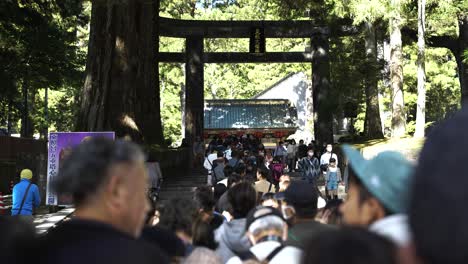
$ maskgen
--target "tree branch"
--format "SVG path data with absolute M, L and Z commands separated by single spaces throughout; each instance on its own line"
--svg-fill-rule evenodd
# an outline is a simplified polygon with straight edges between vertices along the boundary
M 444 36 L 427 36 L 426 41 L 427 45 L 431 47 L 437 47 L 450 49 L 455 55 L 457 48 L 457 39 L 452 36 L 446 35 L 442 35 Z M 412 42 L 416 42 L 417 40 L 417 31 L 408 27 L 404 27 L 403 29 L 402 27 L 402 33 L 408 40 Z

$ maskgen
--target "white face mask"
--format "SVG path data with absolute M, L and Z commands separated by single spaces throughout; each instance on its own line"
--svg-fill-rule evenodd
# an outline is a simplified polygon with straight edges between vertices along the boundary
M 308 152 L 308 156 L 312 157 L 314 154 L 313 152 Z
M 332 151 L 332 147 L 327 147 L 327 152 L 331 152 Z

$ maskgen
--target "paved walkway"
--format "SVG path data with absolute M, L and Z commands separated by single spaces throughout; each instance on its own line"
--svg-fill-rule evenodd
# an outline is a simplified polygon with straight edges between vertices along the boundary
M 36 228 L 36 232 L 39 234 L 42 234 L 46 232 L 51 228 L 55 227 L 57 224 L 61 222 L 66 218 L 72 215 L 75 209 L 73 208 L 66 208 L 68 209 L 63 209 L 56 213 L 37 215 L 34 218 L 34 224 Z

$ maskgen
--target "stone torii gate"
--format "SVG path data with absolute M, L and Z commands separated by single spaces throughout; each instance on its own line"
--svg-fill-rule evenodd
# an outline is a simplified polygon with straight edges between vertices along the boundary
M 342 34 L 346 29 L 332 29 L 327 26 L 317 26 L 311 20 L 288 21 L 212 21 L 168 19 L 160 17 L 158 21 L 159 25 L 159 36 L 182 38 L 186 38 L 186 48 L 185 53 L 164 52 L 158 52 L 158 62 L 172 62 L 185 63 L 186 86 L 185 93 L 186 102 L 185 121 L 185 134 L 190 146 L 196 137 L 203 138 L 204 102 L 204 63 L 277 63 L 310 62 L 312 66 L 312 89 L 314 120 L 314 129 L 315 137 L 318 143 L 333 142 L 333 131 L 332 127 L 333 117 L 331 112 L 323 109 L 327 109 L 327 101 L 329 97 L 330 79 L 329 42 L 330 34 Z M 204 52 L 204 38 L 250 38 L 250 52 Z M 311 38 L 311 52 L 266 52 L 265 47 L 265 38 Z

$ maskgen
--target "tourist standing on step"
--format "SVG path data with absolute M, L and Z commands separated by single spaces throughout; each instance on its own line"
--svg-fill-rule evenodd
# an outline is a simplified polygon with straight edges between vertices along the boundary
M 297 160 L 301 160 L 303 158 L 307 156 L 308 146 L 304 144 L 304 140 L 300 140 L 298 145 L 297 148 Z
M 338 166 L 338 158 L 336 154 L 334 153 L 333 152 L 333 148 L 332 144 L 327 144 L 325 153 L 322 154 L 320 160 L 320 164 L 322 171 L 323 171 L 325 175 L 328 168 L 328 164 L 329 164 L 331 159 L 334 158 L 336 161 L 336 166 Z
M 307 151 L 307 156 L 301 159 L 298 163 L 298 168 L 300 169 L 302 178 L 306 180 L 310 183 L 315 183 L 317 179 L 320 175 L 320 164 L 318 160 L 314 155 L 314 151 L 312 148 Z
M 287 165 L 289 169 L 290 172 L 292 172 L 295 170 L 296 166 L 296 156 L 297 148 L 296 143 L 294 139 L 293 139 L 288 143 L 287 148 Z
M 284 147 L 284 142 L 280 141 L 277 146 L 274 152 L 274 157 L 280 157 L 281 161 L 281 163 L 285 163 L 285 162 L 287 155 L 287 150 L 285 146 Z
M 205 169 L 209 170 L 208 171 L 207 179 L 207 183 L 208 185 L 212 185 L 212 175 L 214 167 L 214 162 L 217 158 L 217 153 L 216 148 L 214 148 L 211 150 L 211 154 L 210 154 L 205 158 L 204 165 Z
M 30 216 L 33 214 L 34 208 L 37 208 L 40 204 L 41 200 L 38 189 L 37 185 L 32 183 L 32 179 L 33 175 L 32 171 L 28 169 L 23 169 L 20 174 L 21 181 L 14 186 L 12 196 L 12 206 L 11 215 L 23 215 Z

